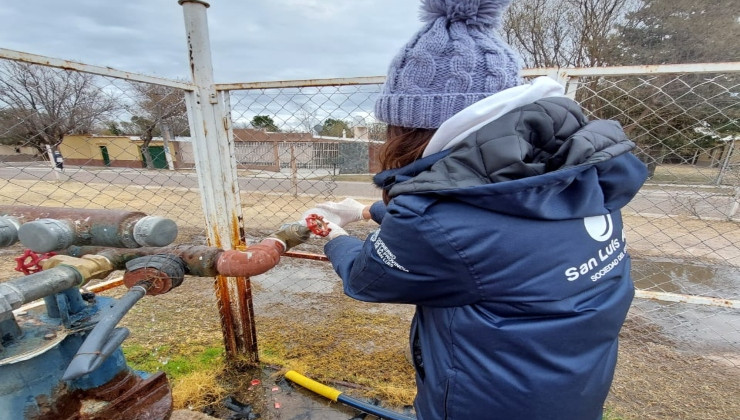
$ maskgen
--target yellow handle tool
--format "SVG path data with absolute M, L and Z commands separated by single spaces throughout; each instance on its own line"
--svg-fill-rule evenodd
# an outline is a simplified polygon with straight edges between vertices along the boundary
M 345 395 L 340 391 L 306 377 L 295 371 L 291 370 L 285 374 L 285 378 L 309 390 L 333 401 L 342 403 L 357 409 L 366 413 L 374 415 L 382 419 L 395 420 L 415 420 L 415 418 L 411 417 L 367 403 Z
M 285 374 L 285 378 L 309 390 L 333 401 L 338 402 L 338 398 L 341 394 L 341 391 L 339 391 L 326 385 L 320 383 L 304 376 L 295 371 L 291 370 Z

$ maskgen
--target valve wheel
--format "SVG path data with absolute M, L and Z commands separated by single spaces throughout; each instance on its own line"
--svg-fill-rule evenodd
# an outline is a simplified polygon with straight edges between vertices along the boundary
M 310 214 L 305 218 L 307 228 L 314 234 L 321 237 L 325 237 L 332 231 L 329 227 L 327 222 L 324 221 L 324 217 L 320 215 L 316 214 Z
M 57 254 L 55 252 L 50 252 L 39 254 L 27 248 L 20 257 L 14 258 L 17 263 L 15 270 L 23 273 L 26 275 L 38 272 L 43 270 L 42 266 L 40 265 L 41 261 L 45 260 Z

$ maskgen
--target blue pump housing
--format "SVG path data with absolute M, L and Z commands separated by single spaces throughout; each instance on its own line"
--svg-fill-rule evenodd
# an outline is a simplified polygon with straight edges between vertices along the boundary
M 108 308 L 112 307 L 116 300 L 97 296 L 85 301 L 78 290 L 74 288 L 45 298 L 46 306 L 22 312 L 16 311 L 15 318 L 21 333 L 15 337 L 3 336 L 3 345 L 0 350 L 0 412 L 12 419 L 33 419 L 40 415 L 62 395 L 77 390 L 89 390 L 102 386 L 124 371 L 130 371 L 120 347 L 113 352 L 100 367 L 88 374 L 70 381 L 61 381 L 63 373 L 89 333 Z M 144 379 L 144 373 L 135 372 Z

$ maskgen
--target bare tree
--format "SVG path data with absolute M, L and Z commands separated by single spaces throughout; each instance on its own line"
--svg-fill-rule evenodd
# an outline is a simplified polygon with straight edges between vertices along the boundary
M 570 8 L 578 10 L 574 25 L 579 25 L 578 36 L 578 46 L 575 61 L 577 66 L 592 66 L 615 65 L 619 55 L 616 51 L 616 40 L 618 36 L 617 24 L 631 8 L 635 6 L 635 2 L 628 0 L 566 0 Z
M 154 164 L 149 148 L 151 142 L 155 136 L 162 135 L 167 141 L 171 138 L 173 133 L 183 132 L 187 130 L 187 115 L 183 91 L 165 86 L 140 83 L 133 83 L 132 85 L 136 93 L 135 102 L 130 110 L 133 115 L 129 124 L 123 124 L 128 133 L 140 136 L 142 143 L 141 150 L 146 167 L 152 169 Z
M 635 0 L 522 0 L 511 5 L 504 16 L 503 34 L 508 43 L 520 52 L 527 67 L 597 66 L 615 63 L 616 53 L 614 39 L 617 35 L 617 23 L 637 4 Z
M 316 131 L 315 128 L 319 121 L 317 117 L 317 112 L 312 106 L 307 103 L 299 104 L 295 103 L 300 107 L 294 115 L 298 119 L 299 123 L 298 127 L 307 133 L 313 133 Z
M 572 12 L 563 7 L 556 7 L 563 1 L 545 0 L 530 0 L 528 1 L 514 2 L 508 9 L 504 17 L 504 35 L 507 42 L 519 51 L 523 58 L 527 67 L 554 67 L 571 64 L 573 61 L 575 37 L 573 33 L 574 29 L 571 25 Z
M 96 83 L 96 76 L 81 72 L 62 70 L 24 63 L 8 61 L 0 64 L 0 106 L 3 112 L 3 130 L 13 136 L 18 143 L 34 147 L 43 155 L 47 147 L 56 148 L 67 134 L 82 134 L 91 132 L 96 123 L 103 121 L 119 107 L 118 101 L 105 94 Z

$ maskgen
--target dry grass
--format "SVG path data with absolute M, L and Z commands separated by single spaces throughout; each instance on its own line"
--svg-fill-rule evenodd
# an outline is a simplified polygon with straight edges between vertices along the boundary
M 738 367 L 715 361 L 699 355 L 685 354 L 675 349 L 674 344 L 643 318 L 631 314 L 620 335 L 620 351 L 617 369 L 607 404 L 624 419 L 635 420 L 659 420 L 670 419 L 693 420 L 724 420 L 740 418 L 740 375 Z
M 230 392 L 220 383 L 218 378 L 223 374 L 223 368 L 216 371 L 201 370 L 193 372 L 175 380 L 172 387 L 173 405 L 176 409 L 188 408 L 194 410 L 202 410 L 217 401 L 221 401 Z
M 380 310 L 373 305 L 360 303 L 337 295 L 321 306 L 330 307 L 329 311 L 313 309 L 298 322 L 286 322 L 286 318 L 270 317 L 258 317 L 257 326 L 261 361 L 301 372 L 317 380 L 329 382 L 340 380 L 350 382 L 362 388 L 364 396 L 377 398 L 392 406 L 411 405 L 415 392 L 413 369 L 405 357 L 409 322 L 407 310 L 394 312 Z M 286 312 L 291 313 L 290 308 L 286 308 Z M 325 320 L 317 322 L 320 317 Z

